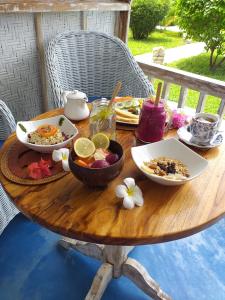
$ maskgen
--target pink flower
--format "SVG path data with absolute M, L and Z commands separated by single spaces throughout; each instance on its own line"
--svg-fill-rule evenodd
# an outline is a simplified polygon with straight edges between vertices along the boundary
M 173 128 L 176 128 L 177 129 L 184 126 L 186 122 L 187 118 L 187 116 L 185 114 L 181 113 L 179 113 L 175 110 L 173 113 L 172 120 L 172 124 Z

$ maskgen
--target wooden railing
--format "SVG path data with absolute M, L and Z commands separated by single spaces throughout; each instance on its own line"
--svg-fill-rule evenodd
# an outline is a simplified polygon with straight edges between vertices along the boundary
M 188 88 L 199 92 L 199 96 L 198 103 L 196 108 L 196 112 L 202 112 L 204 109 L 207 94 L 208 95 L 215 96 L 221 99 L 217 114 L 218 113 L 222 117 L 225 113 L 225 82 L 198 75 L 193 73 L 182 71 L 174 68 L 163 66 L 158 64 L 150 63 L 149 64 L 139 63 L 139 65 L 147 76 L 151 79 L 155 78 L 164 81 L 163 89 L 162 94 L 162 98 L 168 100 L 170 88 L 170 84 L 175 84 L 180 86 L 180 93 L 177 107 L 182 108 L 184 107 L 188 92 Z

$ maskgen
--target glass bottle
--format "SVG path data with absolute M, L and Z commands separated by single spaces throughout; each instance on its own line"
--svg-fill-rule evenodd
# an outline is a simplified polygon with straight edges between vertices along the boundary
M 136 131 L 136 135 L 138 139 L 144 142 L 149 143 L 160 141 L 163 137 L 163 135 L 165 127 L 166 118 L 166 114 L 163 101 L 160 101 L 156 107 L 154 104 L 150 99 L 146 99 L 144 103 L 143 104 L 140 116 L 140 119 L 138 127 Z
M 97 133 L 102 132 L 106 134 L 109 138 L 115 140 L 116 134 L 116 118 L 114 105 L 113 105 L 109 108 L 108 103 L 109 105 L 109 100 L 105 99 L 107 98 L 101 98 L 103 99 L 96 100 L 92 102 L 92 108 L 90 116 L 89 124 L 90 134 L 92 136 Z

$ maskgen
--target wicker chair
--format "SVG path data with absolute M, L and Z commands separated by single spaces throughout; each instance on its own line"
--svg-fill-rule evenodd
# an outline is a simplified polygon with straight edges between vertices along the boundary
M 13 205 L 3 189 L 2 185 L 0 183 L 0 234 L 1 234 L 12 218 L 19 212 L 14 205 Z M 3 139 L 13 131 L 15 130 L 16 125 L 15 120 L 11 112 L 5 103 L 1 100 L 0 101 L 0 118 L 2 119 L 4 126 L 3 128 L 0 128 L 0 138 Z
M 122 81 L 122 88 L 119 96 L 129 95 L 139 97 L 146 97 L 150 94 L 154 93 L 152 86 L 136 62 L 125 44 L 117 38 L 102 33 L 83 31 L 77 32 L 67 32 L 56 36 L 49 44 L 47 51 L 47 67 L 54 97 L 54 103 L 55 107 L 63 107 L 62 91 L 67 90 L 72 90 L 76 89 L 85 92 L 90 97 L 96 96 L 99 97 L 110 97 L 117 81 Z

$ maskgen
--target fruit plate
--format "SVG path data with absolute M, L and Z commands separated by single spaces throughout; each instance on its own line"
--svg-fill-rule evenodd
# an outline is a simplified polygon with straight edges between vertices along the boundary
M 172 138 L 167 140 L 163 140 L 158 142 L 141 146 L 131 148 L 132 157 L 136 165 L 140 170 L 143 173 L 151 180 L 163 185 L 173 186 L 174 185 L 180 185 L 192 180 L 198 176 L 204 171 L 208 164 L 208 161 L 193 151 L 175 138 Z M 148 162 L 153 159 L 159 158 L 160 157 L 165 157 L 180 160 L 183 164 L 187 166 L 190 176 L 184 179 L 179 180 L 169 179 L 162 176 L 158 176 L 154 174 L 150 174 L 144 171 L 142 168 L 144 162 Z
M 0 162 L 1 171 L 6 178 L 13 182 L 24 185 L 36 185 L 45 184 L 59 179 L 64 176 L 68 174 L 68 172 L 63 171 L 61 162 L 53 163 L 51 170 L 51 176 L 46 177 L 39 179 L 33 179 L 28 176 L 27 167 L 30 163 L 37 162 L 41 159 L 47 160 L 51 159 L 51 154 L 45 154 L 38 152 L 32 150 L 28 148 L 15 139 L 13 139 L 10 143 L 5 150 Z

